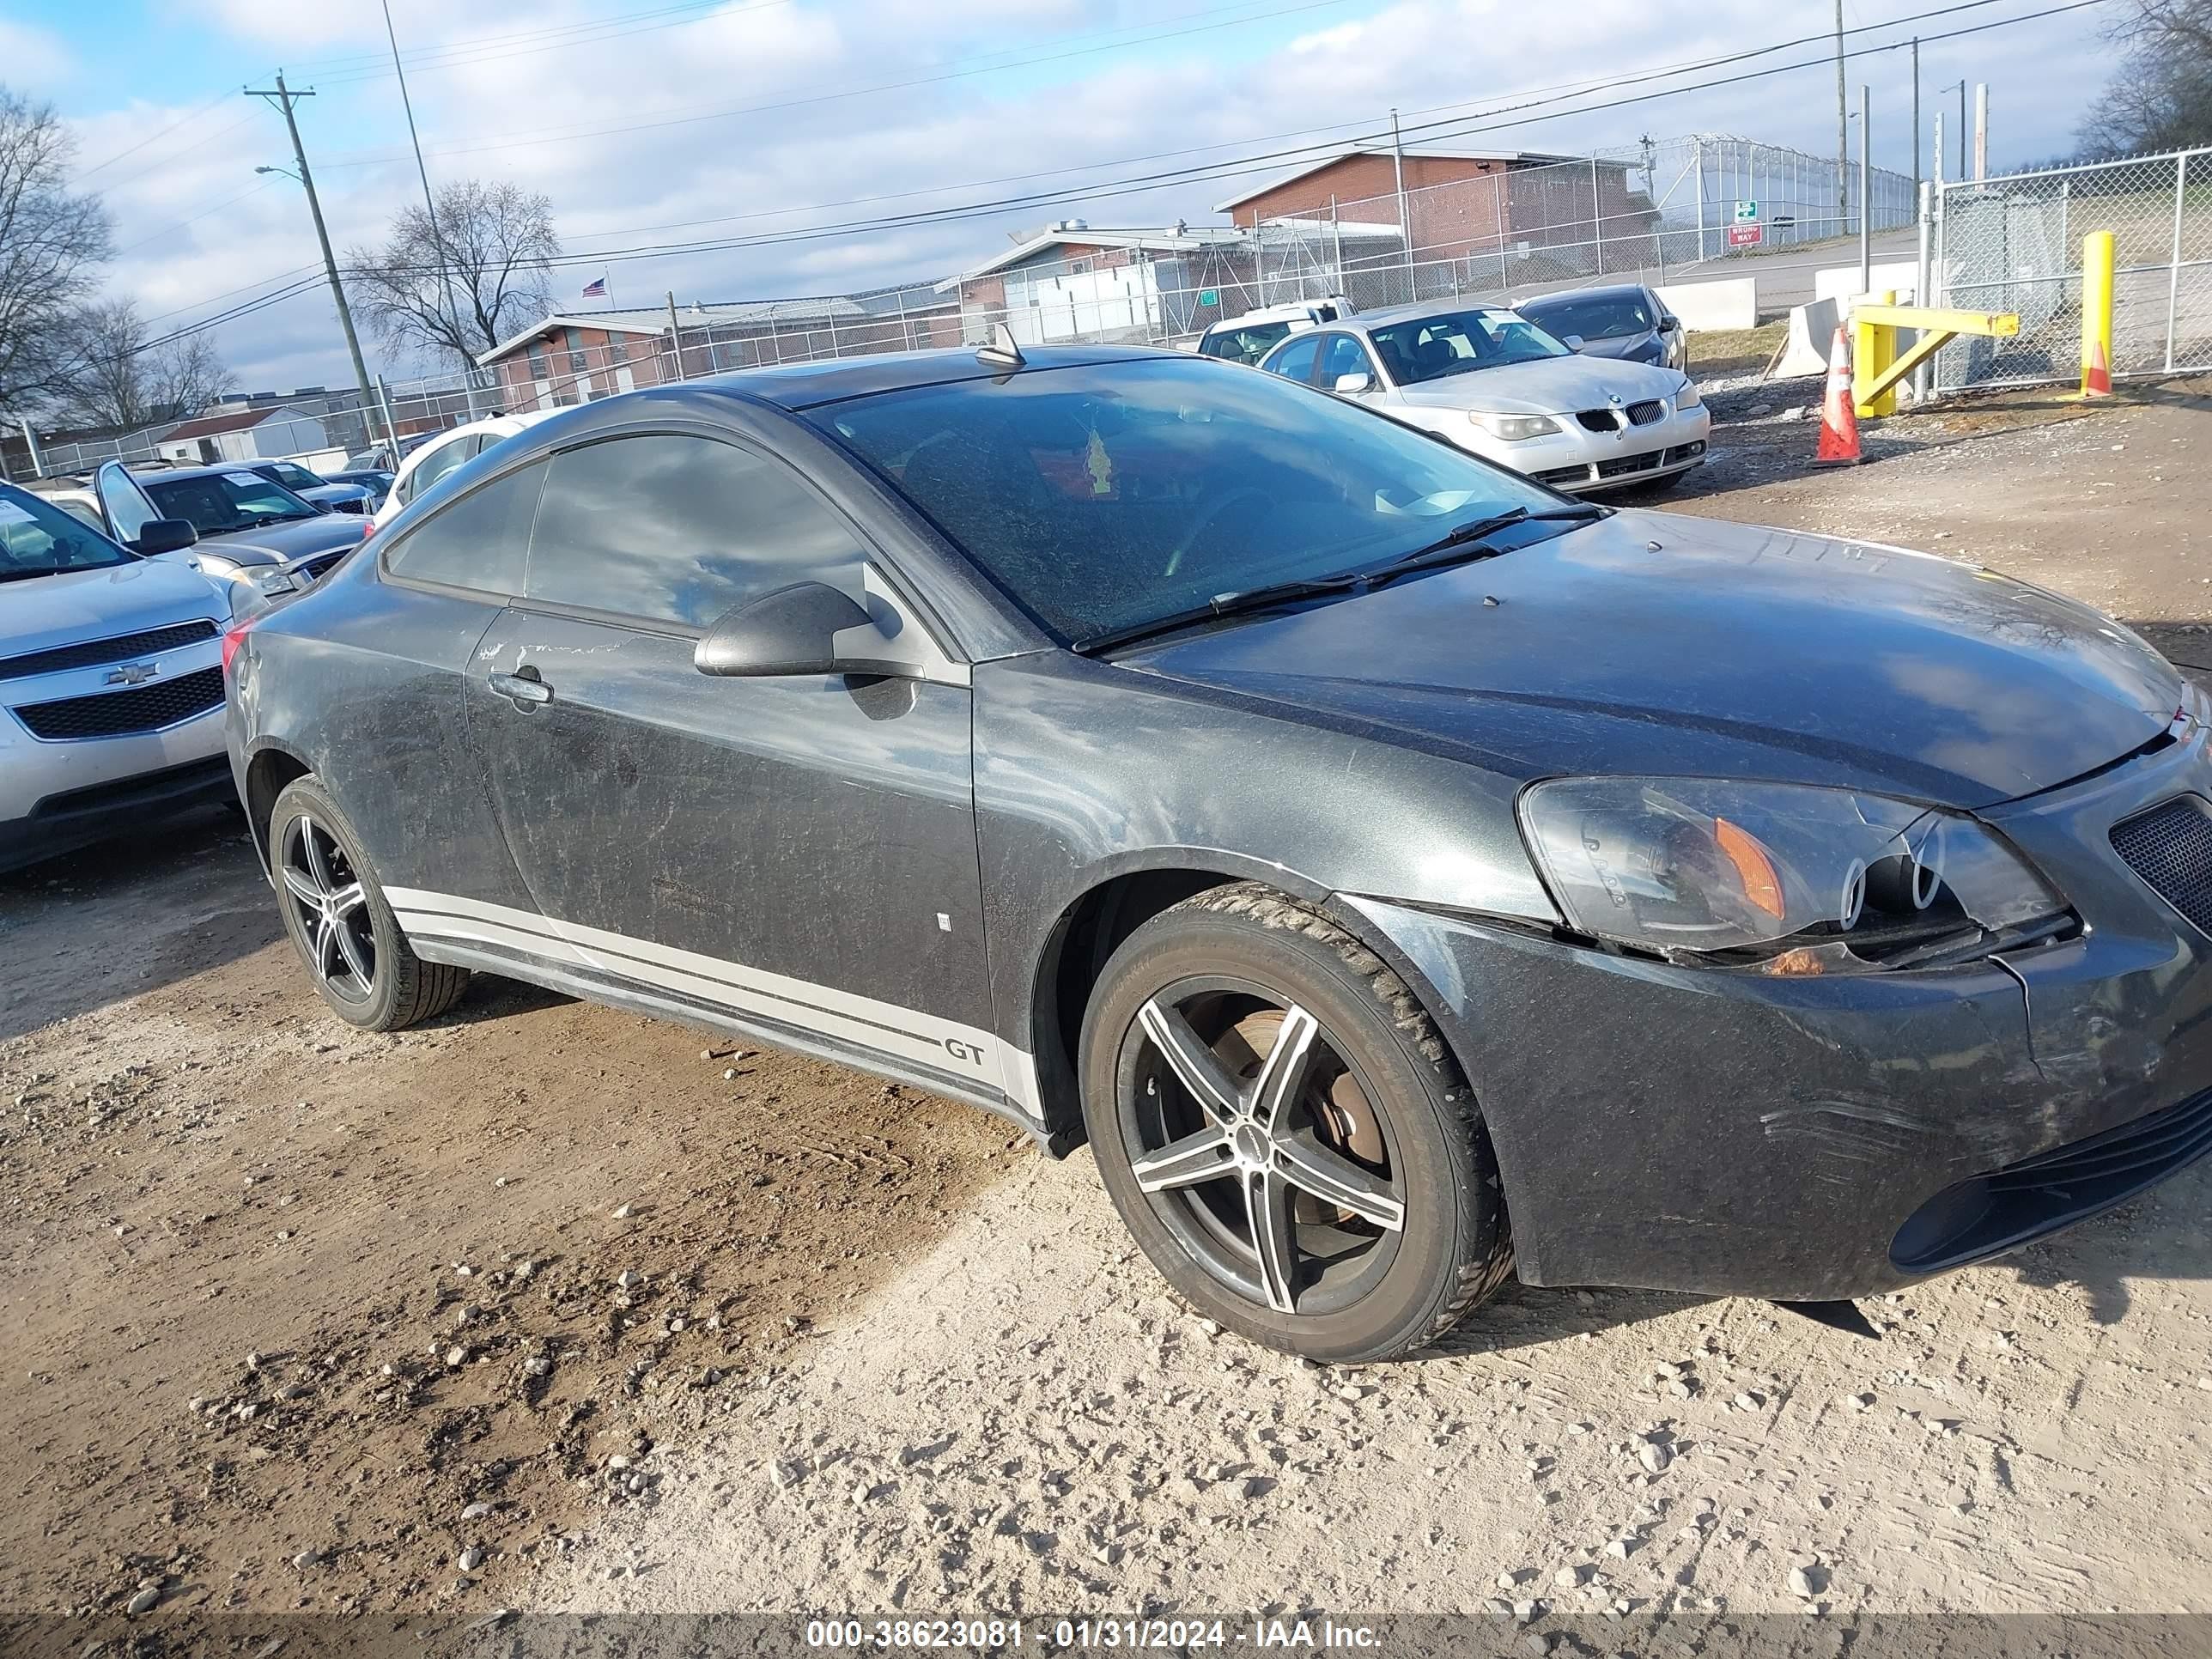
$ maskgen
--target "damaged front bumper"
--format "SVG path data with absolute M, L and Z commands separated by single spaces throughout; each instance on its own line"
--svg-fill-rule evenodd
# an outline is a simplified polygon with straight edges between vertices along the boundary
M 1692 967 L 1607 954 L 1507 927 L 1346 896 L 1416 979 L 1474 1085 L 1501 1169 L 1522 1278 L 1534 1284 L 1613 1284 L 1801 1301 L 1867 1295 L 2011 1249 L 2125 1200 L 2212 1150 L 2212 938 L 2182 915 L 2197 896 L 2165 875 L 2162 896 L 2114 850 L 2112 831 L 2160 810 L 2212 814 L 2212 762 L 2200 724 L 2161 747 L 2072 784 L 1980 813 L 2057 883 L 2083 923 L 2075 935 L 1943 968 L 1800 977 Z M 2212 915 L 2212 860 L 2193 875 Z

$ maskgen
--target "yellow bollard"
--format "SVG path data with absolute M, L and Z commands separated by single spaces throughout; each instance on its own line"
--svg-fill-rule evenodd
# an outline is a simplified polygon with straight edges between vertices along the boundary
M 1867 319 L 1855 310 L 1853 368 L 1855 409 L 1859 416 L 1885 416 L 1896 414 L 1897 398 L 1894 385 L 1884 388 L 1870 399 L 1860 398 L 1856 388 L 1875 383 L 1893 362 L 1896 353 L 1897 330 L 1895 326 Z M 1894 307 L 1897 302 L 1894 290 L 1864 296 L 1869 303 Z
M 2109 230 L 2087 234 L 2083 240 L 2081 276 L 2082 346 L 2081 396 L 2084 398 L 2109 397 L 2112 393 L 2111 358 L 2112 336 L 2115 238 Z

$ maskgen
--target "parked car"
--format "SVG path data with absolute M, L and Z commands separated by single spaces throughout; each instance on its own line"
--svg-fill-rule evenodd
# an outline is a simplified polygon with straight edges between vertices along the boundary
M 1651 289 L 1642 284 L 1617 284 L 1546 295 L 1517 302 L 1515 311 L 1583 355 L 1645 363 L 1686 372 L 1688 367 L 1686 330 Z
M 1200 336 L 1194 349 L 1199 355 L 1251 365 L 1258 363 L 1269 349 L 1289 335 L 1352 315 L 1356 307 L 1342 295 L 1325 300 L 1290 303 L 1261 308 L 1212 324 Z
M 566 410 L 422 494 L 361 559 L 228 635 L 232 764 L 289 935 L 333 1012 L 376 1031 L 437 1016 L 478 969 L 840 1060 L 1005 1114 L 1057 1153 L 1084 1142 L 1139 1244 L 1191 1304 L 1247 1336 L 1333 1362 L 1376 1358 L 1431 1342 L 1506 1278 L 1816 1301 L 1887 1290 L 2013 1249 L 2136 1194 L 2212 1148 L 2212 707 L 2136 635 L 2079 605 L 1990 572 L 1889 547 L 1577 502 L 1347 400 L 1180 353 L 1000 348 L 985 356 L 934 351 L 816 362 L 641 391 Z
M 98 532 L 106 535 L 106 526 L 95 495 L 83 480 L 67 475 L 60 478 L 33 479 L 25 488 L 40 499 L 67 512 Z
M 223 742 L 221 635 L 232 617 L 224 589 L 184 562 L 139 558 L 46 496 L 0 483 L 0 871 L 12 870 L 176 810 L 236 798 Z
M 331 483 L 356 485 L 366 492 L 368 499 L 367 511 L 373 514 L 388 495 L 395 477 L 392 472 L 379 468 L 349 469 L 330 475 Z
M 303 500 L 326 511 L 365 514 L 374 510 L 369 491 L 356 483 L 325 478 L 295 462 L 278 460 L 248 462 L 246 469 L 268 480 L 282 484 Z
M 550 416 L 557 410 L 500 415 L 466 423 L 438 434 L 407 456 L 399 467 L 392 484 L 373 518 L 380 528 L 416 497 L 491 446 Z
M 1555 488 L 1579 493 L 1632 484 L 1668 486 L 1705 459 L 1711 422 L 1694 384 L 1678 371 L 1583 357 L 1513 312 L 1449 302 L 1381 311 L 1296 336 L 1276 347 L 1260 365 L 1265 371 L 1355 399 Z
M 95 473 L 94 491 L 106 535 L 143 556 L 188 550 L 197 568 L 240 589 L 233 608 L 246 609 L 306 588 L 366 538 L 368 520 L 359 515 L 324 514 L 288 489 L 240 465 L 228 465 L 135 472 L 120 462 L 109 462 Z

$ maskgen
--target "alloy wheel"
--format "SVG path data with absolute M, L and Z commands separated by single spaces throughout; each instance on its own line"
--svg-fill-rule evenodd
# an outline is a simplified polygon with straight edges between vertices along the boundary
M 374 939 L 365 886 L 338 841 L 312 817 L 302 813 L 290 821 L 284 834 L 278 869 L 286 902 L 298 925 L 309 963 L 319 980 L 334 995 L 349 1003 L 368 1003 L 374 990 L 376 960 Z
M 1275 1313 L 1314 1316 L 1340 1311 L 1372 1289 L 1389 1268 L 1406 1222 L 1406 1193 L 1395 1138 L 1377 1097 L 1341 1044 L 1303 1006 L 1243 981 L 1196 979 L 1160 991 L 1144 1004 L 1123 1044 L 1120 1109 L 1134 1180 L 1156 1214 L 1194 1259 L 1237 1294 Z

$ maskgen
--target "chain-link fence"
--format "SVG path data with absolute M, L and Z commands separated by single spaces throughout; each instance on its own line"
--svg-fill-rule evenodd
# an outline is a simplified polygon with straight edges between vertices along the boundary
M 2110 231 L 2116 239 L 2112 373 L 2119 376 L 2212 368 L 2212 149 L 1942 185 L 1936 191 L 1932 268 L 1939 304 L 1973 311 L 2016 313 L 2021 324 L 2016 337 L 1960 339 L 1937 355 L 1935 380 L 1939 392 L 2071 380 L 2080 374 L 2082 240 L 2090 232 Z

